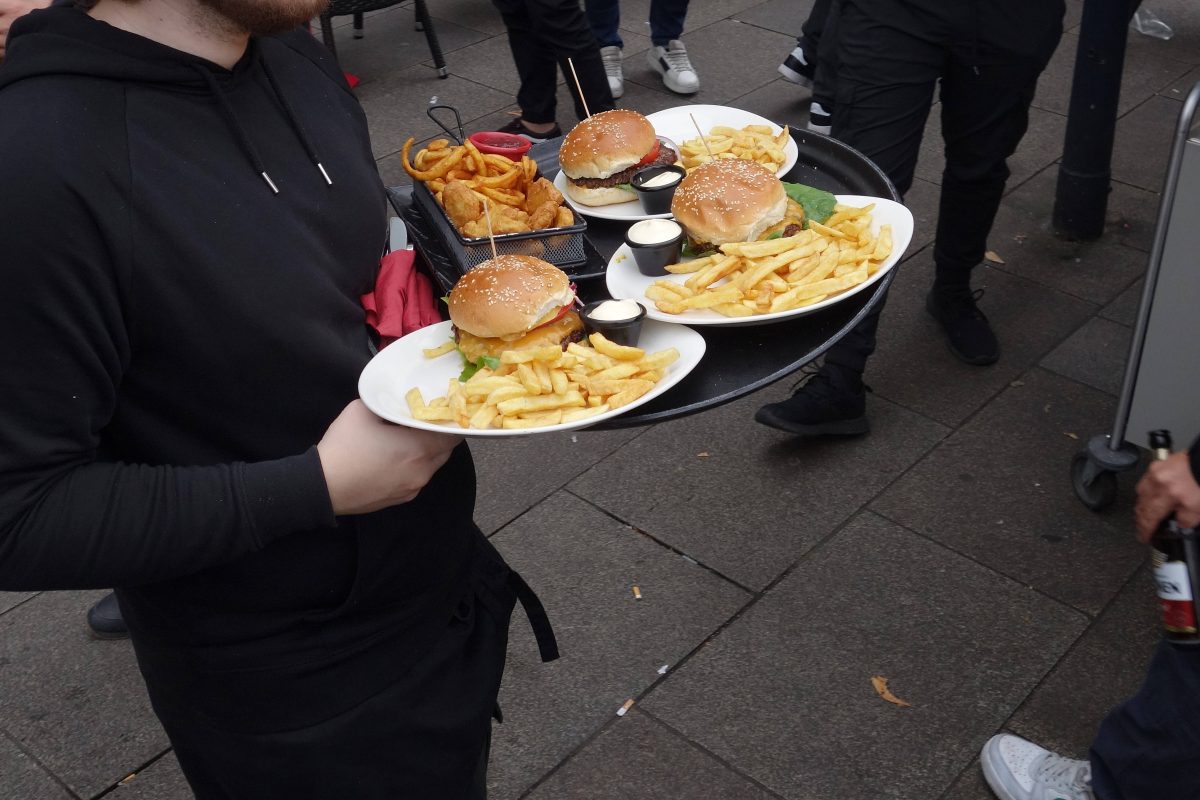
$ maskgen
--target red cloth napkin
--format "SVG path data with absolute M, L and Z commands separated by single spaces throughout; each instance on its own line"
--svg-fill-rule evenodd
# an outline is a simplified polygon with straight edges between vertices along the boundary
M 429 279 L 414 266 L 415 254 L 413 250 L 398 250 L 390 253 L 382 259 L 375 290 L 360 297 L 366 313 L 366 322 L 380 334 L 382 347 L 415 330 L 442 321 Z

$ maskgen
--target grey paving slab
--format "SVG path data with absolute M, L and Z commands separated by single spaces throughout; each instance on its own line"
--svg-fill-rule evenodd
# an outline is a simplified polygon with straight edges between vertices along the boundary
M 415 15 L 409 8 L 395 8 L 364 20 L 363 39 L 354 39 L 352 26 L 345 25 L 335 28 L 334 37 L 340 66 L 360 77 L 359 93 L 374 83 L 385 80 L 396 71 L 432 59 L 425 33 L 414 30 Z M 435 24 L 437 37 L 448 66 L 453 70 L 457 65 L 456 51 L 485 38 L 487 34 L 468 28 L 446 19 L 438 19 Z
M 180 769 L 174 753 L 168 753 L 123 783 L 113 795 L 114 800 L 193 800 L 193 795 Z
M 1059 159 L 1061 155 L 1066 126 L 1066 116 L 1033 107 L 1030 111 L 1028 129 L 1017 150 L 1007 161 L 1011 174 L 1007 184 L 1010 189 L 1016 187 Z M 940 131 L 940 116 L 941 106 L 939 102 L 934 108 L 923 139 L 916 174 L 929 181 L 940 185 L 942 174 L 945 164 L 943 143 Z
M 1183 102 L 1159 95 L 1154 95 L 1117 122 L 1112 161 L 1112 174 L 1114 180 L 1155 192 L 1161 191 L 1171 148 Z
M 475 461 L 478 480 L 475 520 L 485 534 L 491 534 L 564 486 L 577 476 L 608 456 L 641 433 L 640 428 L 603 432 L 580 431 L 560 434 L 499 439 L 471 439 L 470 446 Z M 530 469 L 514 469 L 514 465 L 544 465 Z
M 605 729 L 528 796 L 530 800 L 669 800 L 709 798 L 728 800 L 770 800 L 779 796 L 750 781 L 665 726 L 642 713 L 635 707 L 630 713 Z
M 442 20 L 449 20 L 457 25 L 492 35 L 504 35 L 506 31 L 505 25 L 493 3 L 474 0 L 438 0 L 438 2 L 428 4 L 430 13 L 434 18 L 436 26 L 440 26 Z
M 489 778 L 489 797 L 500 800 L 514 799 L 613 717 L 626 699 L 639 697 L 659 676 L 661 665 L 674 665 L 741 608 L 749 595 L 567 493 L 557 493 L 491 539 L 540 596 L 556 629 L 563 659 L 541 665 L 530 633 L 518 610 L 512 626 L 508 665 L 500 698 L 506 722 L 495 731 Z M 631 590 L 638 585 L 644 599 L 636 600 Z
M 1158 190 L 1151 191 L 1113 181 L 1108 198 L 1106 213 L 1104 238 L 1110 242 L 1141 251 L 1142 257 L 1130 256 L 1137 268 L 1138 273 L 1144 272 L 1152 246 L 1160 200 Z M 1051 172 L 1057 177 L 1057 167 Z
M 809 102 L 811 95 L 809 90 L 780 79 L 775 79 L 765 85 L 732 100 L 731 105 L 760 115 L 781 125 L 787 125 L 796 131 L 804 132 L 809 118 Z
M 0 614 L 3 614 L 35 596 L 35 593 L 17 592 L 0 592 Z
M 976 750 L 1084 630 L 1087 617 L 871 513 L 860 514 L 645 699 L 643 708 L 735 767 L 788 798 L 925 798 L 938 796 L 973 758 Z M 913 705 L 906 709 L 886 702 L 872 689 L 872 676 L 885 676 L 893 693 Z
M 1111 599 L 1141 562 L 1145 552 L 1130 538 L 1131 475 L 1122 476 L 1122 489 L 1114 506 L 1100 515 L 1085 509 L 1075 497 L 1069 479 L 1069 460 L 1091 435 L 1110 429 L 1116 404 L 1113 397 L 1060 376 L 1036 368 L 1023 375 L 870 505 L 874 510 L 981 563 L 1089 613 L 1098 613 Z
M 61 785 L 39 765 L 4 735 L 0 735 L 0 795 L 15 800 L 75 800 L 74 796 Z
M 1099 316 L 1128 327 L 1132 327 L 1136 324 L 1138 311 L 1144 286 L 1144 281 L 1139 279 L 1099 312 Z
M 1106 304 L 1117 296 L 1145 270 L 1145 253 L 1121 244 L 1119 231 L 1092 242 L 1072 242 L 1057 238 L 1050 229 L 1057 176 L 1057 169 L 1047 169 L 1007 195 L 998 213 L 988 242 L 1007 262 L 997 268 L 1097 304 Z
M 1084 758 L 1102 720 L 1109 710 L 1134 694 L 1141 684 L 1148 663 L 1159 638 L 1159 623 L 1154 585 L 1149 570 L 1142 568 L 1053 671 L 1019 708 L 1005 727 L 1015 733 L 1071 758 Z
M 503 92 L 514 97 L 519 89 L 520 83 L 507 37 L 502 35 L 490 37 L 464 47 L 453 54 L 453 63 L 450 67 L 453 74 Z M 426 52 L 426 66 L 433 65 Z
M 869 410 L 873 432 L 869 437 L 836 441 L 799 439 L 753 422 L 753 413 L 761 404 L 785 398 L 793 381 L 786 380 L 746 398 L 706 413 L 656 426 L 569 484 L 569 489 L 645 532 L 746 586 L 760 590 L 926 452 L 947 433 L 942 426 L 874 397 Z
M 811 11 L 814 4 L 813 0 L 769 0 L 732 15 L 738 20 L 791 36 L 794 39 L 800 35 L 801 27 Z M 777 54 L 780 64 L 790 52 L 790 48 Z
M 1079 327 L 1097 309 L 1094 305 L 989 267 L 978 267 L 973 274 L 973 287 L 986 291 L 979 303 L 995 331 L 1001 346 L 1000 362 L 984 368 L 961 363 L 948 348 L 943 330 L 925 311 L 926 297 L 933 280 L 933 267 L 927 251 L 905 261 L 894 283 L 880 323 L 877 352 L 867 366 L 866 380 L 880 396 L 947 425 L 959 425 Z M 1011 262 L 1023 256 L 1024 251 L 1000 251 Z
M 1144 38 L 1132 33 L 1129 42 L 1125 70 L 1122 77 L 1117 117 L 1123 116 L 1162 88 L 1177 80 L 1190 69 L 1189 64 L 1166 55 L 1163 48 L 1153 46 L 1152 42 L 1134 41 Z M 1033 105 L 1063 115 L 1067 114 L 1079 37 L 1077 31 L 1064 34 L 1059 46 L 1039 81 L 1037 92 Z
M 79 796 L 90 797 L 110 786 L 167 748 L 167 740 L 151 709 L 128 641 L 102 642 L 91 640 L 85 632 L 85 612 L 101 594 L 96 592 L 46 592 L 0 619 L 0 728 Z
M 1086 323 L 1068 339 L 1041 361 L 1043 367 L 1115 396 L 1120 394 L 1132 333 L 1130 328 L 1097 316 Z
M 950 789 L 941 795 L 940 800 L 996 800 L 996 796 L 987 785 L 983 777 L 978 759 L 976 759 L 960 776 Z
M 1171 39 L 1166 41 L 1131 32 L 1127 47 L 1127 69 L 1144 70 L 1149 59 L 1168 58 L 1195 66 L 1200 64 L 1200 10 L 1190 0 L 1154 0 L 1153 4 L 1144 4 L 1172 27 L 1174 34 Z
M 680 103 L 724 104 L 778 78 L 777 68 L 781 54 L 786 54 L 795 41 L 792 37 L 729 19 L 723 19 L 689 34 L 686 38 L 689 56 L 700 78 L 701 89 L 693 95 L 680 96 Z M 626 81 L 657 88 L 663 86 L 661 76 L 650 68 L 644 56 L 624 59 L 624 70 Z M 737 53 L 738 66 L 736 70 L 729 68 L 729 53 Z
M 1200 81 L 1200 68 L 1196 68 L 1191 70 L 1178 80 L 1162 91 L 1162 94 L 1173 99 L 1184 100 L 1188 94 Z
M 367 113 L 373 152 L 377 158 L 399 152 L 405 140 L 411 135 L 418 141 L 442 134 L 441 128 L 427 116 L 426 110 L 435 103 L 449 104 L 460 109 L 470 109 L 478 116 L 507 107 L 514 102 L 511 95 L 453 75 L 446 79 L 439 79 L 433 69 L 419 64 L 396 71 L 383 80 L 359 87 L 358 95 Z

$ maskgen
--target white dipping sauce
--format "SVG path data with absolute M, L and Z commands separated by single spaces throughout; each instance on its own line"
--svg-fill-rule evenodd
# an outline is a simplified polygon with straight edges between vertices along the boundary
M 588 313 L 589 318 L 605 321 L 613 321 L 631 319 L 638 316 L 641 310 L 638 303 L 628 300 L 609 300 L 601 303 Z
M 629 228 L 626 235 L 630 242 L 642 245 L 651 245 L 670 241 L 682 234 L 682 229 L 679 224 L 672 220 L 664 219 L 649 219 L 638 222 Z
M 647 180 L 641 182 L 641 188 L 659 188 L 672 185 L 680 180 L 682 176 L 673 171 L 666 170 Z

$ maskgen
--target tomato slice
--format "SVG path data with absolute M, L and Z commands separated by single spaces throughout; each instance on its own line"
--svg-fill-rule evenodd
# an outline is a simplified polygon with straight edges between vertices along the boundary
M 557 315 L 548 321 L 537 327 L 541 327 L 555 323 L 573 309 L 575 303 L 571 303 L 562 307 Z
M 639 167 L 653 162 L 659 155 L 661 147 L 661 142 L 656 139 L 653 149 L 635 166 Z

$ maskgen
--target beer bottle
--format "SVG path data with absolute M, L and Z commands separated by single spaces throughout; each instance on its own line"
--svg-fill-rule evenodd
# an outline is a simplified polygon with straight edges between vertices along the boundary
M 1161 522 L 1151 539 L 1152 562 L 1162 616 L 1164 638 L 1177 643 L 1200 644 L 1195 599 L 1200 593 L 1200 587 L 1196 584 L 1199 561 L 1195 531 L 1181 528 L 1172 515 Z M 1155 460 L 1164 460 L 1170 455 L 1172 444 L 1169 430 L 1155 430 L 1150 432 L 1150 446 Z

